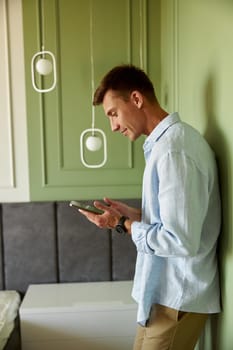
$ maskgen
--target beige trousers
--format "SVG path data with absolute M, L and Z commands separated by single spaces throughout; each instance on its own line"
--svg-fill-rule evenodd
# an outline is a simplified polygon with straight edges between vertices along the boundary
M 138 326 L 135 342 L 133 350 L 193 350 L 208 318 L 208 314 L 193 313 L 180 311 L 157 304 L 152 307 L 151 315 L 146 327 Z

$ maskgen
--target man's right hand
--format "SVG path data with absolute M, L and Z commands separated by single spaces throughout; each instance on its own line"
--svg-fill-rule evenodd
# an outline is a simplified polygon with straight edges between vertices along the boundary
M 109 206 L 115 209 L 123 215 L 127 217 L 132 221 L 141 221 L 141 209 L 128 206 L 128 205 L 122 202 L 110 199 L 106 197 L 105 196 L 104 201 L 108 206 Z

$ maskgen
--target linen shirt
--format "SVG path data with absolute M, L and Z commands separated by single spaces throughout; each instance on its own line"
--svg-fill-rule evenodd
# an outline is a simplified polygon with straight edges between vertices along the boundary
M 217 169 L 214 155 L 210 147 L 198 131 L 180 120 L 178 113 L 173 113 L 163 119 L 146 139 L 143 146 L 146 164 L 143 177 L 142 196 L 142 217 L 141 222 L 132 222 L 132 237 L 137 249 L 137 258 L 132 295 L 138 304 L 137 322 L 144 326 L 149 317 L 151 306 L 156 303 L 187 312 L 215 313 L 220 311 L 219 298 L 219 285 L 216 252 L 217 239 L 220 231 L 220 202 Z

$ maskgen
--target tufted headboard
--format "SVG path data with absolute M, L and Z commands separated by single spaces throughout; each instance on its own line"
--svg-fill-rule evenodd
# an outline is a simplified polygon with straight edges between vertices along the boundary
M 121 235 L 113 230 L 100 229 L 89 222 L 73 208 L 69 207 L 69 202 L 32 202 L 28 203 L 5 203 L 0 205 L 0 289 L 16 290 L 24 294 L 29 284 L 47 283 L 128 280 L 133 278 L 136 254 L 136 249 L 129 235 Z M 140 207 L 140 200 L 123 200 L 130 205 Z

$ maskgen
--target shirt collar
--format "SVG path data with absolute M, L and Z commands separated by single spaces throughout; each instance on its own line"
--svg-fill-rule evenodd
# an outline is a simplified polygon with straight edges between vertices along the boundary
M 144 151 L 148 151 L 152 148 L 154 144 L 162 135 L 169 127 L 175 123 L 179 122 L 180 120 L 179 114 L 176 112 L 174 112 L 166 117 L 157 125 L 146 139 L 143 146 Z

